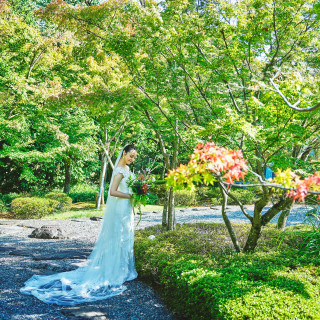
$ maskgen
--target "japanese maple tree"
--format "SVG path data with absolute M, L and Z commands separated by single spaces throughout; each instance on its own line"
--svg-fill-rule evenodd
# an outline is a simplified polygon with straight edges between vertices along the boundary
M 212 142 L 204 144 L 200 144 L 195 148 L 190 160 L 186 165 L 182 164 L 175 169 L 170 171 L 166 179 L 168 185 L 176 189 L 181 189 L 185 188 L 190 189 L 194 188 L 196 184 L 211 184 L 218 183 L 223 196 L 222 211 L 222 215 L 227 228 L 236 251 L 240 252 L 241 249 L 234 231 L 226 212 L 227 199 L 230 195 L 239 205 L 243 213 L 250 221 L 252 225 L 249 235 L 243 250 L 245 252 L 254 251 L 261 233 L 261 228 L 272 220 L 275 215 L 289 206 L 296 200 L 300 201 L 304 201 L 308 193 L 317 194 L 320 201 L 320 173 L 316 172 L 303 180 L 289 169 L 284 171 L 278 170 L 276 177 L 272 180 L 268 181 L 262 181 L 261 179 L 259 184 L 246 184 L 246 186 L 260 186 L 263 188 L 267 188 L 270 195 L 276 192 L 275 190 L 280 190 L 280 200 L 264 213 L 262 215 L 262 208 L 266 206 L 265 199 L 259 199 L 255 204 L 253 217 L 248 213 L 240 201 L 233 196 L 229 191 L 229 186 L 234 185 L 234 181 L 244 180 L 249 169 L 244 158 L 241 150 L 233 150 L 217 146 Z

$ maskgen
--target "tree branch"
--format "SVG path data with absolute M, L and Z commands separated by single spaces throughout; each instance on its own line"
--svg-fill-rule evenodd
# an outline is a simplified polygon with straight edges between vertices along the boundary
M 38 56 L 39 57 L 36 57 L 36 53 L 35 53 L 30 66 L 28 72 L 27 77 L 25 78 L 29 79 L 30 75 L 32 71 L 32 70 L 36 64 L 37 62 L 40 58 L 47 48 L 46 46 L 40 53 Z
M 235 201 L 236 201 L 244 215 L 252 222 L 253 222 L 253 217 L 249 215 L 249 214 L 245 209 L 243 205 L 235 196 L 231 194 L 229 190 L 225 187 L 225 185 L 223 181 L 221 181 L 220 183 L 221 189 L 222 187 L 224 191 L 225 191 L 227 195 Z
M 114 164 L 113 164 L 111 159 L 108 153 L 108 152 L 105 147 L 100 138 L 99 141 L 109 162 L 112 169 L 114 169 Z
M 270 183 L 263 181 L 263 183 L 259 184 L 239 184 L 223 182 L 226 185 L 232 186 L 236 186 L 238 188 L 257 187 L 265 187 L 281 189 L 289 191 L 295 191 L 298 189 L 292 188 L 288 188 L 283 186 L 279 184 L 274 183 Z M 308 193 L 318 195 L 320 195 L 320 191 L 309 191 L 308 189 Z
M 320 102 L 314 106 L 306 108 L 301 108 L 297 107 L 301 102 L 300 97 L 297 102 L 293 104 L 291 104 L 285 96 L 274 82 L 273 80 L 279 75 L 279 71 L 274 77 L 269 79 L 276 92 L 280 95 L 285 103 L 292 109 L 299 112 L 309 112 L 315 110 L 320 107 Z

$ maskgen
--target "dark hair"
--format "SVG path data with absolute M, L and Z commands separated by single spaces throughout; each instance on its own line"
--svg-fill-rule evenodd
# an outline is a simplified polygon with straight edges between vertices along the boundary
M 133 145 L 130 144 L 126 146 L 123 151 L 125 151 L 127 153 L 131 151 L 132 150 L 136 150 L 137 151 L 136 147 Z

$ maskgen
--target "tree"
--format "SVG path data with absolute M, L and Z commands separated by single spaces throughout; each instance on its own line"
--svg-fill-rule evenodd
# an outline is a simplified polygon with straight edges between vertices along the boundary
M 63 30 L 68 29 L 79 39 L 84 39 L 86 43 L 93 41 L 118 62 L 131 85 L 126 86 L 127 91 L 132 92 L 131 104 L 148 113 L 156 123 L 166 123 L 166 127 L 171 130 L 171 137 L 178 136 L 186 151 L 188 146 L 181 132 L 191 135 L 195 132 L 205 140 L 209 136 L 218 143 L 229 147 L 242 149 L 255 178 L 264 180 L 264 169 L 273 162 L 275 168 L 301 168 L 307 172 L 315 169 L 306 160 L 312 149 L 319 148 L 317 133 L 319 126 L 319 111 L 311 116 L 293 111 L 289 113 L 283 99 L 276 93 L 265 89 L 271 75 L 279 67 L 286 71 L 285 93 L 295 97 L 301 85 L 306 86 L 303 104 L 309 104 L 318 98 L 308 78 L 310 66 L 314 67 L 315 55 L 311 48 L 318 47 L 317 38 L 319 30 L 316 1 L 267 1 L 263 2 L 252 0 L 242 1 L 236 4 L 221 0 L 212 5 L 176 1 L 164 2 L 159 5 L 151 1 L 145 3 L 143 8 L 136 3 L 112 2 L 79 10 L 65 4 L 53 3 L 38 14 L 43 18 L 53 21 Z M 246 247 L 247 251 L 254 250 L 263 226 L 290 203 L 283 197 L 279 197 L 263 220 L 262 211 L 273 196 L 268 187 L 261 185 L 260 199 L 256 202 L 250 235 Z M 297 68 L 302 78 L 299 82 L 295 76 Z M 318 75 L 315 71 L 313 81 L 318 84 Z
M 234 184 L 234 180 L 239 180 L 244 178 L 248 171 L 247 162 L 243 157 L 241 150 L 230 150 L 222 147 L 218 147 L 213 143 L 199 144 L 191 155 L 191 159 L 187 165 L 181 165 L 177 168 L 171 171 L 167 178 L 168 185 L 176 189 L 187 188 L 194 188 L 194 184 L 202 183 L 211 184 L 218 182 L 223 197 L 222 210 L 222 215 L 236 251 L 241 251 L 236 235 L 226 213 L 226 208 L 228 196 L 230 196 L 238 202 L 244 214 L 250 221 L 252 225 L 247 241 L 243 249 L 244 252 L 254 251 L 261 232 L 255 228 L 258 224 L 266 225 L 270 220 L 276 210 L 286 208 L 296 200 L 303 201 L 309 193 L 318 195 L 318 199 L 320 202 L 320 171 L 302 180 L 288 169 L 284 172 L 278 171 L 276 177 L 272 182 L 262 181 L 258 185 L 270 189 L 279 188 L 281 192 L 280 196 L 283 201 L 279 201 L 261 216 L 260 222 L 256 215 L 252 216 L 246 211 L 244 207 L 229 191 L 230 186 Z M 247 183 L 246 187 L 253 186 Z
M 64 162 L 65 191 L 69 191 L 71 175 L 70 169 L 73 160 L 77 160 L 77 175 L 81 174 L 81 168 L 93 155 L 95 128 L 92 122 L 86 115 L 86 111 L 75 108 L 76 101 L 70 101 L 69 106 L 61 108 L 56 112 L 48 108 L 48 99 L 58 93 L 61 87 L 73 83 L 74 74 L 69 71 L 68 75 L 63 61 L 70 59 L 70 49 L 73 44 L 64 39 L 64 43 L 57 44 L 57 38 L 45 39 L 37 29 L 24 22 L 7 5 L 6 10 L 1 11 L 0 20 L 2 33 L 0 42 L 2 58 L 0 62 L 1 103 L 0 116 L 1 133 L 0 142 L 0 156 L 2 164 L 0 171 L 2 178 L 1 188 L 3 192 L 31 190 L 33 188 L 52 188 L 60 183 L 60 164 Z M 64 38 L 59 36 L 60 42 Z M 64 111 L 68 108 L 72 110 Z

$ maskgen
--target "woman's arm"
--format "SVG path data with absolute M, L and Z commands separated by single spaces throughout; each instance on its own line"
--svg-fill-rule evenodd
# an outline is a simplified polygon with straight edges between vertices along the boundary
M 116 197 L 122 198 L 129 199 L 131 198 L 131 194 L 120 192 L 122 191 L 118 191 L 118 188 L 121 181 L 124 176 L 120 173 L 119 173 L 114 176 L 112 184 L 110 188 L 110 195 Z

